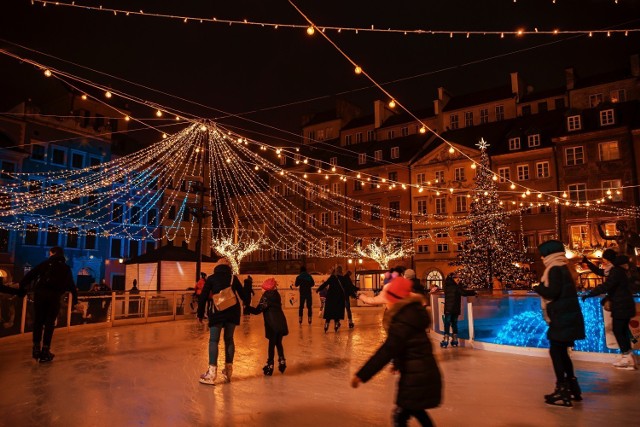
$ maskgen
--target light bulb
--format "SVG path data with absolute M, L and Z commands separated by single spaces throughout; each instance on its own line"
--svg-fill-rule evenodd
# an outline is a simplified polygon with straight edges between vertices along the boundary
M 477 167 L 475 163 L 472 163 L 471 165 L 471 169 L 476 169 L 476 167 Z
M 311 26 L 309 26 L 306 31 L 309 36 L 310 34 L 310 36 L 314 34 L 315 33 L 315 29 Z
M 389 108 L 393 108 L 392 109 L 396 107 L 396 103 L 393 99 L 391 100 L 390 100 L 388 104 Z
M 510 190 L 511 188 L 512 190 L 516 188 L 515 184 L 512 183 L 510 186 Z
M 125 121 L 130 121 L 130 118 L 127 114 L 124 118 Z
M 112 93 L 110 91 L 106 91 L 105 93 L 105 97 L 109 99 L 110 98 L 112 97 Z
M 163 114 L 162 111 L 158 110 L 156 112 L 156 116 L 158 117 L 162 117 Z
M 52 76 L 52 72 L 50 70 L 46 69 L 44 72 L 44 74 L 46 77 L 50 77 Z
M 452 154 L 456 153 L 455 152 L 455 149 L 452 147 L 449 148 L 449 153 Z
M 423 126 L 422 126 L 419 131 L 422 134 L 426 133 L 426 128 Z
M 359 75 L 360 74 L 362 73 L 362 68 L 360 66 L 356 66 L 354 72 Z
M 87 100 L 87 95 L 85 94 L 84 93 L 81 97 L 82 100 Z

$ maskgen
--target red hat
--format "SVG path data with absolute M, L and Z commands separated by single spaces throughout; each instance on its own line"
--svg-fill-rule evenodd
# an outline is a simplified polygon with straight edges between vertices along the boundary
M 412 281 L 401 276 L 394 278 L 386 287 L 385 290 L 387 297 L 389 303 L 394 303 L 409 296 L 411 292 L 412 288 Z
M 273 278 L 269 278 L 264 281 L 261 286 L 263 290 L 267 291 L 272 290 L 273 290 L 276 288 L 277 284 L 276 280 Z

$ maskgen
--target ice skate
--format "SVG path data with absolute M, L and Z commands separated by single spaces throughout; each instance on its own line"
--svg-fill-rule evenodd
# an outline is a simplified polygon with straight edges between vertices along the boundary
M 231 379 L 233 371 L 233 364 L 229 363 L 227 363 L 221 373 L 224 382 L 229 383 L 231 382 Z
M 303 321 L 303 317 L 301 315 L 299 318 L 299 324 L 301 325 Z
M 630 351 L 627 353 L 622 355 L 622 357 L 620 361 L 614 364 L 615 367 L 619 369 L 626 370 L 634 370 L 636 369 L 636 365 L 634 357 L 632 352 Z
M 355 325 L 353 321 L 351 319 L 348 324 L 349 328 L 349 329 L 353 329 Z
M 200 376 L 199 381 L 200 383 L 208 385 L 213 385 L 217 375 L 217 366 L 213 365 L 209 365 L 207 372 L 206 372 Z
M 454 334 L 453 333 L 452 338 L 450 343 L 452 347 L 458 347 L 459 344 L 458 339 L 456 334 Z
M 324 326 L 324 330 L 325 334 L 327 332 L 329 327 L 329 323 L 327 322 L 325 322 Z
M 577 401 L 582 401 L 581 393 L 581 389 L 578 382 L 576 377 L 573 377 L 568 380 L 568 386 L 571 397 L 572 400 Z
M 34 345 L 32 351 L 32 356 L 36 361 L 39 360 L 41 353 L 41 349 L 39 345 Z
M 263 368 L 263 372 L 265 376 L 271 376 L 273 373 L 274 369 L 274 365 L 273 361 L 270 360 L 269 359 Z
M 572 407 L 571 396 L 567 382 L 557 383 L 555 391 L 549 395 L 545 395 L 545 403 L 556 406 L 568 407 Z
M 443 337 L 442 341 L 440 343 L 441 348 L 447 348 L 449 343 L 449 335 L 447 334 L 446 333 Z
M 308 324 L 311 325 L 312 323 L 312 319 L 311 315 L 309 315 L 308 320 Z
M 287 361 L 283 358 L 282 358 L 280 359 L 279 360 L 278 369 L 280 373 L 284 373 L 287 367 L 286 362 Z
M 39 356 L 39 360 L 37 360 L 41 363 L 45 363 L 50 362 L 54 359 L 55 355 L 51 353 L 48 347 L 43 347 L 41 352 Z
M 341 325 L 339 321 L 336 321 L 334 326 L 334 330 L 336 333 L 339 329 Z

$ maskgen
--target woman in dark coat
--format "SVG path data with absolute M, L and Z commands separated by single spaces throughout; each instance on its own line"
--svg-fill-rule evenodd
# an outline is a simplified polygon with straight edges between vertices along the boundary
M 327 288 L 327 294 L 326 298 L 323 318 L 325 319 L 324 330 L 326 334 L 331 320 L 334 320 L 334 328 L 337 333 L 340 326 L 340 321 L 344 319 L 345 311 L 345 301 L 347 294 L 344 285 L 344 279 L 342 275 L 342 266 L 336 266 L 331 275 L 324 283 L 319 286 L 316 292 L 320 292 Z
M 604 270 L 609 271 L 604 282 L 596 287 L 581 298 L 584 299 L 606 293 L 611 305 L 612 328 L 621 352 L 619 359 L 613 364 L 616 368 L 631 370 L 636 368 L 634 357 L 631 348 L 631 344 L 629 334 L 629 325 L 630 321 L 636 314 L 635 304 L 629 284 L 629 279 L 625 268 L 629 260 L 627 256 L 617 256 L 611 265 L 607 260 Z
M 550 345 L 550 355 L 556 377 L 556 387 L 553 393 L 545 395 L 545 402 L 552 405 L 567 406 L 572 406 L 571 400 L 581 400 L 581 392 L 577 379 L 574 374 L 573 365 L 568 352 L 569 348 L 574 346 L 574 341 L 585 338 L 584 320 L 578 300 L 576 288 L 567 264 L 567 260 L 563 243 L 556 240 L 549 240 L 539 246 L 539 250 L 546 268 L 539 285 L 532 288 L 546 301 L 546 314 L 548 318 L 549 328 L 547 334 Z
M 268 348 L 268 359 L 266 365 L 262 368 L 265 375 L 272 375 L 274 367 L 274 350 L 277 349 L 279 360 L 278 369 L 283 374 L 286 368 L 286 363 L 283 346 L 283 337 L 289 334 L 286 318 L 282 309 L 281 297 L 277 289 L 277 283 L 274 278 L 269 278 L 261 285 L 264 292 L 256 308 L 247 305 L 246 309 L 250 314 L 263 314 L 265 333 L 265 338 L 269 339 Z
M 451 273 L 446 277 L 444 285 L 445 302 L 444 305 L 444 335 L 441 344 L 442 347 L 447 347 L 449 342 L 449 338 L 451 335 L 451 345 L 454 347 L 458 346 L 458 318 L 461 313 L 461 296 L 472 296 L 476 295 L 476 292 L 472 290 L 464 290 L 461 285 L 455 281 L 455 274 Z M 450 335 L 450 329 L 453 334 Z
M 404 277 L 397 277 L 388 286 L 388 298 L 392 306 L 384 315 L 383 324 L 387 332 L 386 341 L 356 374 L 351 381 L 352 387 L 357 387 L 362 382 L 367 382 L 388 363 L 392 361 L 394 369 L 400 372 L 396 402 L 397 407 L 393 414 L 394 426 L 406 426 L 409 418 L 413 416 L 424 426 L 433 425 L 425 409 L 437 407 L 441 400 L 442 380 L 426 330 L 430 323 L 429 316 L 423 305 L 423 297 L 415 295 L 410 297 L 412 282 Z
M 236 304 L 219 312 L 212 303 L 208 308 L 208 322 L 210 335 L 209 344 L 209 367 L 207 372 L 201 375 L 200 383 L 213 385 L 217 374 L 218 347 L 222 331 L 224 330 L 225 356 L 225 368 L 221 373 L 226 382 L 230 382 L 233 368 L 233 362 L 235 350 L 235 346 L 233 337 L 236 326 L 240 324 L 241 311 L 240 306 L 240 301 L 245 300 L 241 283 L 233 273 L 227 261 L 223 258 L 217 264 L 212 275 L 208 277 L 204 285 L 202 292 L 199 296 L 197 316 L 200 323 L 203 322 L 205 309 L 210 294 L 214 295 L 231 286 L 236 294 Z

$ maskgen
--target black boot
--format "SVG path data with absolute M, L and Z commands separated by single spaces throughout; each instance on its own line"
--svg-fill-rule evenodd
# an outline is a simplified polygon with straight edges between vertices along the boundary
M 273 360 L 268 360 L 264 367 L 263 368 L 263 372 L 265 376 L 271 376 L 273 373 L 274 368 L 274 364 Z
M 352 319 L 349 319 L 349 321 L 348 325 L 350 329 L 353 329 L 355 325 Z
M 41 349 L 39 345 L 34 345 L 32 349 L 32 356 L 36 361 L 39 360 L 41 353 Z
M 328 330 L 329 326 L 329 322 L 325 322 L 324 327 L 324 332 L 326 333 Z
M 283 358 L 279 358 L 279 362 L 278 369 L 280 372 L 280 373 L 284 373 L 286 369 L 287 365 L 286 364 L 286 360 Z
M 339 329 L 341 325 L 339 321 L 336 321 L 334 327 L 335 332 L 337 332 Z
M 553 393 L 549 395 L 545 395 L 545 403 L 552 405 L 567 407 L 572 407 L 571 394 L 569 390 L 569 386 L 567 381 L 556 384 L 556 388 Z
M 301 326 L 303 319 L 303 318 L 301 315 L 299 318 L 299 323 Z
M 39 361 L 40 363 L 44 363 L 52 361 L 55 355 L 54 354 L 50 352 L 49 347 L 43 347 L 41 352 L 40 354 Z
M 308 324 L 311 325 L 312 323 L 312 319 L 311 315 L 309 315 L 308 320 Z
M 575 401 L 582 401 L 581 393 L 581 389 L 578 382 L 576 377 L 571 377 L 568 381 L 569 390 L 571 395 L 571 399 Z

